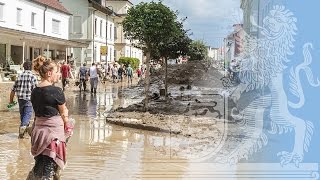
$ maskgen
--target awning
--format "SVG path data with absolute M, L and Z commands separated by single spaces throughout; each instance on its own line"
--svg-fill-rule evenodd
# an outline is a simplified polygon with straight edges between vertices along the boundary
M 55 44 L 64 46 L 68 47 L 87 48 L 89 45 L 89 43 L 80 42 L 76 41 L 63 39 L 59 38 L 52 37 L 45 35 L 38 34 L 34 33 L 17 30 L 1 27 L 0 28 L 0 33 L 1 35 L 10 36 L 17 38 L 22 38 L 25 40 L 30 40 L 44 42 L 51 44 Z

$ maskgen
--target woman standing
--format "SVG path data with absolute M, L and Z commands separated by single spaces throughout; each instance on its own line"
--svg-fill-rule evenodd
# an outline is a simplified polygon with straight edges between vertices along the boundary
M 41 77 L 41 81 L 36 88 L 33 89 L 31 96 L 31 100 L 35 114 L 35 120 L 33 124 L 31 138 L 31 152 L 35 159 L 35 164 L 27 179 L 60 179 L 60 169 L 63 169 L 66 163 L 66 134 L 70 135 L 73 128 L 69 122 L 68 115 L 68 110 L 66 106 L 65 96 L 61 88 L 52 85 L 57 82 L 60 76 L 60 71 L 56 64 L 52 61 L 40 56 L 33 61 L 34 70 L 38 72 Z

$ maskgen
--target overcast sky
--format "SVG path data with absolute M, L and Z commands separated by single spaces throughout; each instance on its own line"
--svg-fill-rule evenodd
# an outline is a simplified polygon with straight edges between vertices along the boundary
M 190 29 L 193 34 L 191 37 L 192 39 L 203 40 L 210 46 L 216 47 L 222 44 L 221 39 L 223 39 L 226 35 L 232 31 L 232 24 L 242 23 L 242 12 L 240 9 L 240 0 L 163 0 L 163 3 L 168 6 L 173 10 L 179 10 L 179 17 L 187 17 L 185 24 L 185 29 Z M 149 2 L 153 0 L 131 0 L 131 2 L 135 5 L 141 2 Z M 156 2 L 158 0 L 154 0 Z

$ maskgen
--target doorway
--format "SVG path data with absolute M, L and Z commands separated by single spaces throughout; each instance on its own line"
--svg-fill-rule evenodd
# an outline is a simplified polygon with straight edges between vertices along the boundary
M 23 60 L 22 61 L 23 55 L 23 50 L 22 46 L 17 46 L 11 45 L 11 54 L 10 54 L 13 61 L 15 65 L 22 64 Z

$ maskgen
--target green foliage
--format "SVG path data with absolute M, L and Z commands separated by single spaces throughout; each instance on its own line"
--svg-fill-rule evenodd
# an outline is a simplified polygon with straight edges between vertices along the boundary
M 196 41 L 192 41 L 192 43 L 190 44 L 188 56 L 190 56 L 190 61 L 200 60 L 204 60 L 206 59 L 208 54 L 208 50 L 206 45 L 203 41 L 197 40 Z
M 128 67 L 129 63 L 133 69 L 137 69 L 139 66 L 139 62 L 140 62 L 138 58 L 124 57 L 120 57 L 118 62 L 119 64 L 123 64 L 127 66 L 125 67 Z
M 188 31 L 183 28 L 183 20 L 182 22 L 176 21 L 174 25 L 174 30 L 172 35 L 168 41 L 168 43 L 166 44 L 161 44 L 158 49 L 161 56 L 162 57 L 169 58 L 173 58 L 173 59 L 178 57 L 181 55 L 185 55 L 189 52 L 189 48 L 192 41 L 188 36 L 187 33 Z
M 175 26 L 177 15 L 166 6 L 161 3 L 163 2 L 150 2 L 148 3 L 142 2 L 137 5 L 133 7 L 129 10 L 128 14 L 122 23 L 125 34 L 128 39 L 133 40 L 138 40 L 140 47 L 147 51 L 151 52 L 152 49 L 158 49 L 158 46 L 162 44 L 167 44 L 170 39 L 173 35 L 175 31 Z

